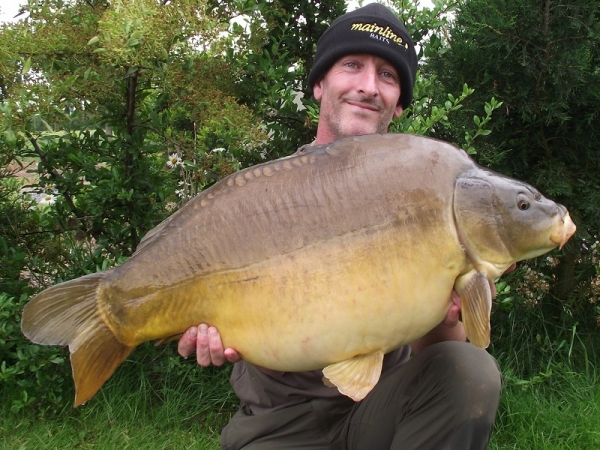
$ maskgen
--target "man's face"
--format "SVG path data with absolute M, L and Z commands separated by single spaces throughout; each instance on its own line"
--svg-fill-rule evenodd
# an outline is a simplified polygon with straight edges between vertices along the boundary
M 340 138 L 355 135 L 378 133 L 385 133 L 393 117 L 399 117 L 402 113 L 402 107 L 398 103 L 400 96 L 400 80 L 396 70 L 386 59 L 366 54 L 345 55 L 335 62 L 326 74 L 314 86 L 314 96 L 321 103 L 320 110 L 319 128 L 317 132 L 317 143 L 321 144 L 331 142 Z

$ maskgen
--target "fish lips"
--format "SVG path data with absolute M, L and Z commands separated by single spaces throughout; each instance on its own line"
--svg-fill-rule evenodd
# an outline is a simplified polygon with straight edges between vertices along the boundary
M 565 211 L 564 216 L 561 222 L 563 226 L 556 227 L 553 231 L 550 236 L 551 241 L 559 246 L 561 250 L 568 240 L 573 236 L 576 231 L 576 226 L 572 220 L 569 213 L 566 210 L 566 208 L 562 207 Z

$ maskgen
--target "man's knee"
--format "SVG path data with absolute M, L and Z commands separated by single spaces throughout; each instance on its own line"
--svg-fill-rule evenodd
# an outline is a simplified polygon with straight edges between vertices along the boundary
M 495 359 L 484 350 L 475 347 L 468 343 L 452 341 L 448 341 L 433 345 L 425 349 L 417 356 L 429 359 L 425 364 L 430 374 L 444 390 L 446 398 L 471 417 L 484 416 L 495 416 L 496 411 L 499 403 L 502 386 L 502 381 L 500 369 Z

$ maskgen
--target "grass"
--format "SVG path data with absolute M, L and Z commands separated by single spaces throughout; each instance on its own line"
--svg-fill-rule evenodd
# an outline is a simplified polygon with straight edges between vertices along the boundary
M 16 413 L 10 411 L 10 403 L 2 401 L 0 409 L 3 419 L 0 423 L 0 450 L 35 449 L 170 449 L 218 449 L 220 431 L 237 407 L 237 401 L 230 389 L 228 379 L 230 370 L 213 368 L 200 370 L 192 360 L 185 364 L 173 364 L 170 371 L 163 366 L 157 371 L 135 359 L 126 362 L 88 403 L 76 409 L 72 407 L 73 393 L 69 391 L 58 409 L 42 411 L 22 410 Z
M 107 419 L 98 410 L 79 418 L 71 416 L 47 420 L 24 420 L 7 430 L 1 430 L 4 435 L 3 449 L 142 449 L 219 449 L 219 439 L 217 430 L 203 430 L 199 428 L 195 431 L 189 426 L 173 424 L 157 424 L 148 418 L 135 419 L 133 415 L 124 420 Z
M 4 420 L 0 426 L 1 449 L 115 449 L 219 449 L 219 431 L 228 419 L 234 408 L 235 401 L 226 384 L 226 373 L 213 373 L 200 378 L 205 381 L 210 380 L 209 387 L 198 384 L 180 386 L 181 390 L 169 387 L 161 393 L 152 391 L 148 379 L 141 379 L 136 391 L 129 380 L 115 378 L 87 405 L 74 410 L 69 404 L 60 410 L 32 417 L 24 413 L 12 414 L 6 411 L 2 412 Z M 525 384 L 506 373 L 506 385 L 490 449 L 497 450 L 520 449 L 539 450 L 600 449 L 600 385 L 595 377 L 569 372 L 557 372 L 539 382 Z
M 600 384 L 594 374 L 582 374 L 570 372 L 559 366 L 552 373 L 548 373 L 540 380 L 524 383 L 509 373 L 505 373 L 505 387 L 490 449 L 499 450 L 517 449 L 540 450 L 569 450 L 600 449 Z
M 10 412 L 9 402 L 2 402 L 0 409 L 3 419 L 0 423 L 0 449 L 141 449 L 157 450 L 198 449 L 219 450 L 219 432 L 235 409 L 237 402 L 228 385 L 229 369 L 198 369 L 192 360 L 182 368 L 180 364 L 173 364 L 166 374 L 164 365 L 158 370 L 152 370 L 152 364 L 133 360 L 125 363 L 89 403 L 76 409 L 71 408 L 72 392 L 57 410 Z M 563 363 L 552 362 L 544 372 L 525 380 L 515 376 L 508 361 L 500 359 L 500 363 L 504 368 L 505 387 L 490 449 L 495 450 L 522 449 L 539 450 L 600 449 L 600 385 L 596 371 L 588 363 L 588 369 L 577 373 Z

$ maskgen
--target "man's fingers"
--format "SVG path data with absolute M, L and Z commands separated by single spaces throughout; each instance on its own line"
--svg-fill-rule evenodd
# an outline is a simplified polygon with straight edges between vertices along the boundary
M 197 327 L 190 327 L 183 335 L 178 342 L 178 352 L 182 357 L 186 358 L 196 350 Z
M 443 323 L 447 326 L 449 327 L 453 327 L 457 325 L 460 319 L 460 315 L 461 311 L 460 306 L 456 305 L 457 304 L 452 304 Z
M 208 346 L 210 357 L 212 364 L 216 366 L 222 366 L 225 362 L 224 350 L 221 338 L 217 328 L 213 327 L 208 327 Z
M 241 356 L 232 348 L 224 349 L 221 337 L 217 328 L 205 324 L 201 324 L 197 327 L 192 327 L 187 330 L 180 339 L 178 343 L 178 352 L 181 356 L 186 358 L 196 351 L 196 358 L 197 362 L 200 366 L 207 367 L 211 365 L 219 366 L 223 365 L 226 361 L 237 362 L 241 360 Z
M 226 348 L 224 351 L 224 355 L 225 357 L 229 362 L 234 363 L 238 362 L 242 359 L 238 352 L 235 350 L 231 348 Z
M 211 363 L 211 357 L 209 349 L 208 325 L 202 324 L 198 326 L 198 331 L 196 343 L 196 358 L 198 364 L 204 367 L 208 367 Z

